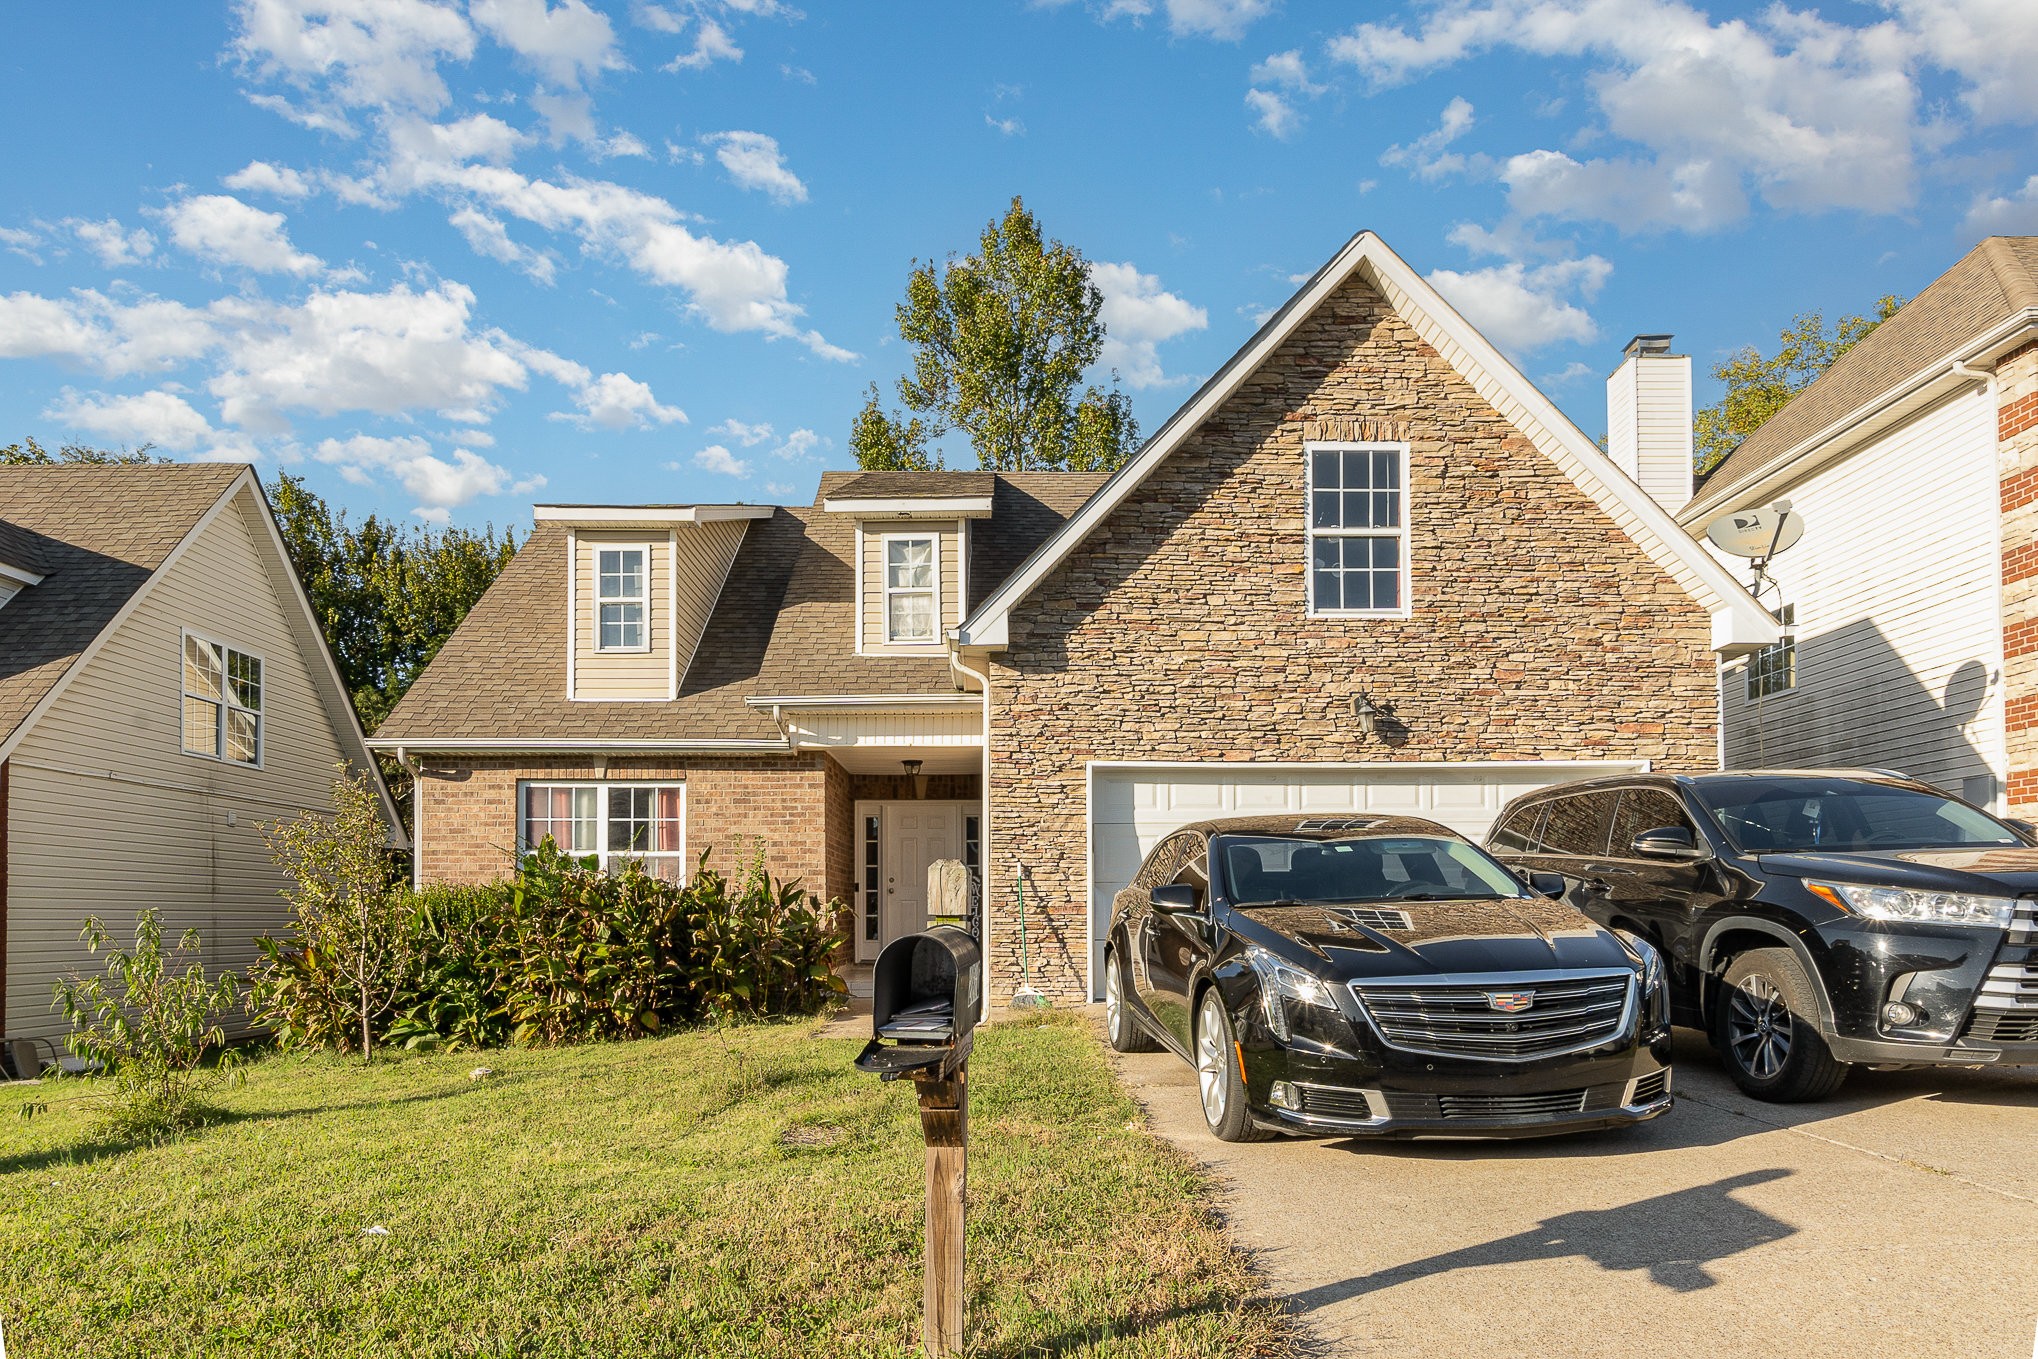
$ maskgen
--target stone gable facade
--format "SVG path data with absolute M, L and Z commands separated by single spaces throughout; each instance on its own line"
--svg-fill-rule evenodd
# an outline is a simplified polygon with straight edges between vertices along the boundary
M 1355 277 L 1344 284 L 1013 613 L 1010 647 L 992 659 L 991 798 L 992 994 L 1005 997 L 1019 983 L 1016 924 L 1000 909 L 1023 870 L 1034 984 L 1068 1001 L 1088 998 L 1087 764 L 1091 761 L 1323 762 L 1648 759 L 1668 768 L 1717 765 L 1716 674 L 1707 612 L 1402 320 L 1370 285 Z M 1309 617 L 1306 606 L 1305 443 L 1356 438 L 1409 443 L 1410 617 Z M 1392 713 L 1373 739 L 1360 738 L 1349 703 L 1363 689 Z

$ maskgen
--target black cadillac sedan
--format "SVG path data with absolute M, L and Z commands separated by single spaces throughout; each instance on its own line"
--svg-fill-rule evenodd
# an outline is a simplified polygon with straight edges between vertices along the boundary
M 1278 1132 L 1395 1137 L 1543 1135 L 1640 1122 L 1670 1108 L 1668 1002 L 1660 960 L 1647 944 L 1596 925 L 1577 911 L 1532 891 L 1484 851 L 1440 824 L 1402 816 L 1288 816 L 1215 820 L 1185 827 L 1159 842 L 1115 904 L 1104 960 L 1107 1028 L 1117 1051 L 1169 1048 L 1196 1067 L 1205 1120 L 1219 1139 L 1244 1142 Z

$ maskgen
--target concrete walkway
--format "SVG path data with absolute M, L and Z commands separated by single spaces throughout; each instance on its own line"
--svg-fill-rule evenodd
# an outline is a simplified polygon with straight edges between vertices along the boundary
M 1235 1234 L 1328 1355 L 1658 1359 L 1665 1356 L 2032 1359 L 2038 1319 L 2038 1072 L 1856 1072 L 1837 1099 L 1814 1106 L 1767 1106 L 1742 1098 L 1696 1035 L 1681 1035 L 1674 1111 L 1641 1128 L 1524 1143 L 1367 1143 L 1346 1139 L 1225 1146 L 1206 1132 L 1188 1065 L 1166 1053 L 1119 1058 L 1120 1071 L 1161 1134 L 1210 1167 L 1225 1187 L 1224 1209 Z

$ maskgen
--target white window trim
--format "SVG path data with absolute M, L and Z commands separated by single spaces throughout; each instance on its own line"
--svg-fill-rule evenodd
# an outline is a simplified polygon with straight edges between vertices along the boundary
M 609 814 L 608 792 L 613 789 L 636 788 L 677 788 L 679 792 L 679 848 L 676 852 L 625 856 L 632 859 L 674 859 L 682 865 L 681 883 L 691 879 L 688 855 L 689 814 L 690 801 L 685 779 L 594 780 L 533 778 L 517 780 L 514 813 L 519 861 L 536 847 L 527 842 L 526 795 L 530 788 L 593 788 L 596 792 L 596 849 L 592 852 L 603 872 L 609 871 L 612 851 L 608 848 Z M 564 849 L 568 857 L 583 858 L 589 856 Z
M 1313 618 L 1410 618 L 1414 579 L 1409 527 L 1412 519 L 1412 489 L 1410 483 L 1410 445 L 1406 442 L 1376 441 L 1316 441 L 1303 443 L 1304 481 L 1303 509 L 1306 616 Z M 1401 504 L 1399 531 L 1332 529 L 1318 529 L 1313 526 L 1314 454 L 1323 451 L 1389 451 L 1398 456 Z M 1318 537 L 1342 537 L 1393 538 L 1397 543 L 1400 577 L 1399 606 L 1391 609 L 1318 608 L 1314 596 L 1314 544 Z
M 593 544 L 594 592 L 593 638 L 597 654 L 647 654 L 651 651 L 652 613 L 650 602 L 655 545 L 651 543 L 597 543 Z M 605 552 L 633 552 L 642 553 L 641 594 L 606 599 L 601 593 L 602 557 Z M 607 646 L 602 643 L 602 610 L 605 606 L 635 603 L 640 607 L 642 643 L 636 646 Z
M 266 766 L 267 700 L 270 692 L 268 663 L 265 656 L 247 647 L 184 627 L 180 632 L 177 662 L 180 701 L 178 707 L 178 745 L 183 755 L 233 767 L 260 770 Z M 185 688 L 184 674 L 185 656 L 192 637 L 222 651 L 222 692 L 218 702 L 221 712 L 215 731 L 215 750 L 210 753 L 190 750 L 184 746 L 183 699 L 187 696 L 211 703 L 216 701 Z M 230 670 L 225 655 L 229 651 L 256 661 L 261 671 L 262 708 L 251 710 L 234 703 L 231 697 Z M 256 719 L 255 759 L 252 763 L 229 758 L 226 753 L 225 721 L 229 711 L 252 712 Z
M 879 535 L 880 600 L 881 636 L 886 647 L 936 647 L 942 642 L 942 589 L 941 576 L 942 534 L 937 531 L 915 531 L 911 532 L 890 532 Z M 929 542 L 931 549 L 931 570 L 932 620 L 931 635 L 925 639 L 894 639 L 891 634 L 890 599 L 896 594 L 917 594 L 929 592 L 927 587 L 893 587 L 890 582 L 889 563 L 889 546 L 896 541 Z
M 1794 604 L 1779 605 L 1772 613 L 1781 631 L 1778 641 L 1749 654 L 1743 674 L 1745 703 L 1758 704 L 1793 693 L 1798 689 L 1795 645 L 1799 631 Z M 1781 655 L 1787 647 L 1789 652 L 1789 667 L 1780 686 L 1755 692 L 1764 657 Z M 1782 616 L 1790 613 L 1790 621 L 1786 622 Z

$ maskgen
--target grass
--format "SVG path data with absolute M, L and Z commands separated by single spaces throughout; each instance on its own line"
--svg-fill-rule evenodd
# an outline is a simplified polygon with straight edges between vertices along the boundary
M 0 1087 L 0 1310 L 7 1355 L 569 1356 L 906 1355 L 918 1352 L 923 1154 L 911 1089 L 853 1073 L 854 1040 L 816 1038 L 813 1023 L 783 1023 L 579 1048 L 404 1057 L 368 1070 L 333 1059 L 272 1057 L 250 1065 L 246 1087 L 224 1094 L 225 1118 L 181 1140 L 145 1149 L 99 1141 L 77 1086 Z M 968 1351 L 975 1356 L 1263 1355 L 1283 1348 L 1285 1326 L 1213 1219 L 1199 1172 L 1143 1129 L 1086 1020 L 1050 1014 L 981 1030 L 972 1067 Z M 50 1101 L 49 1112 L 23 1124 L 14 1112 L 32 1093 Z

